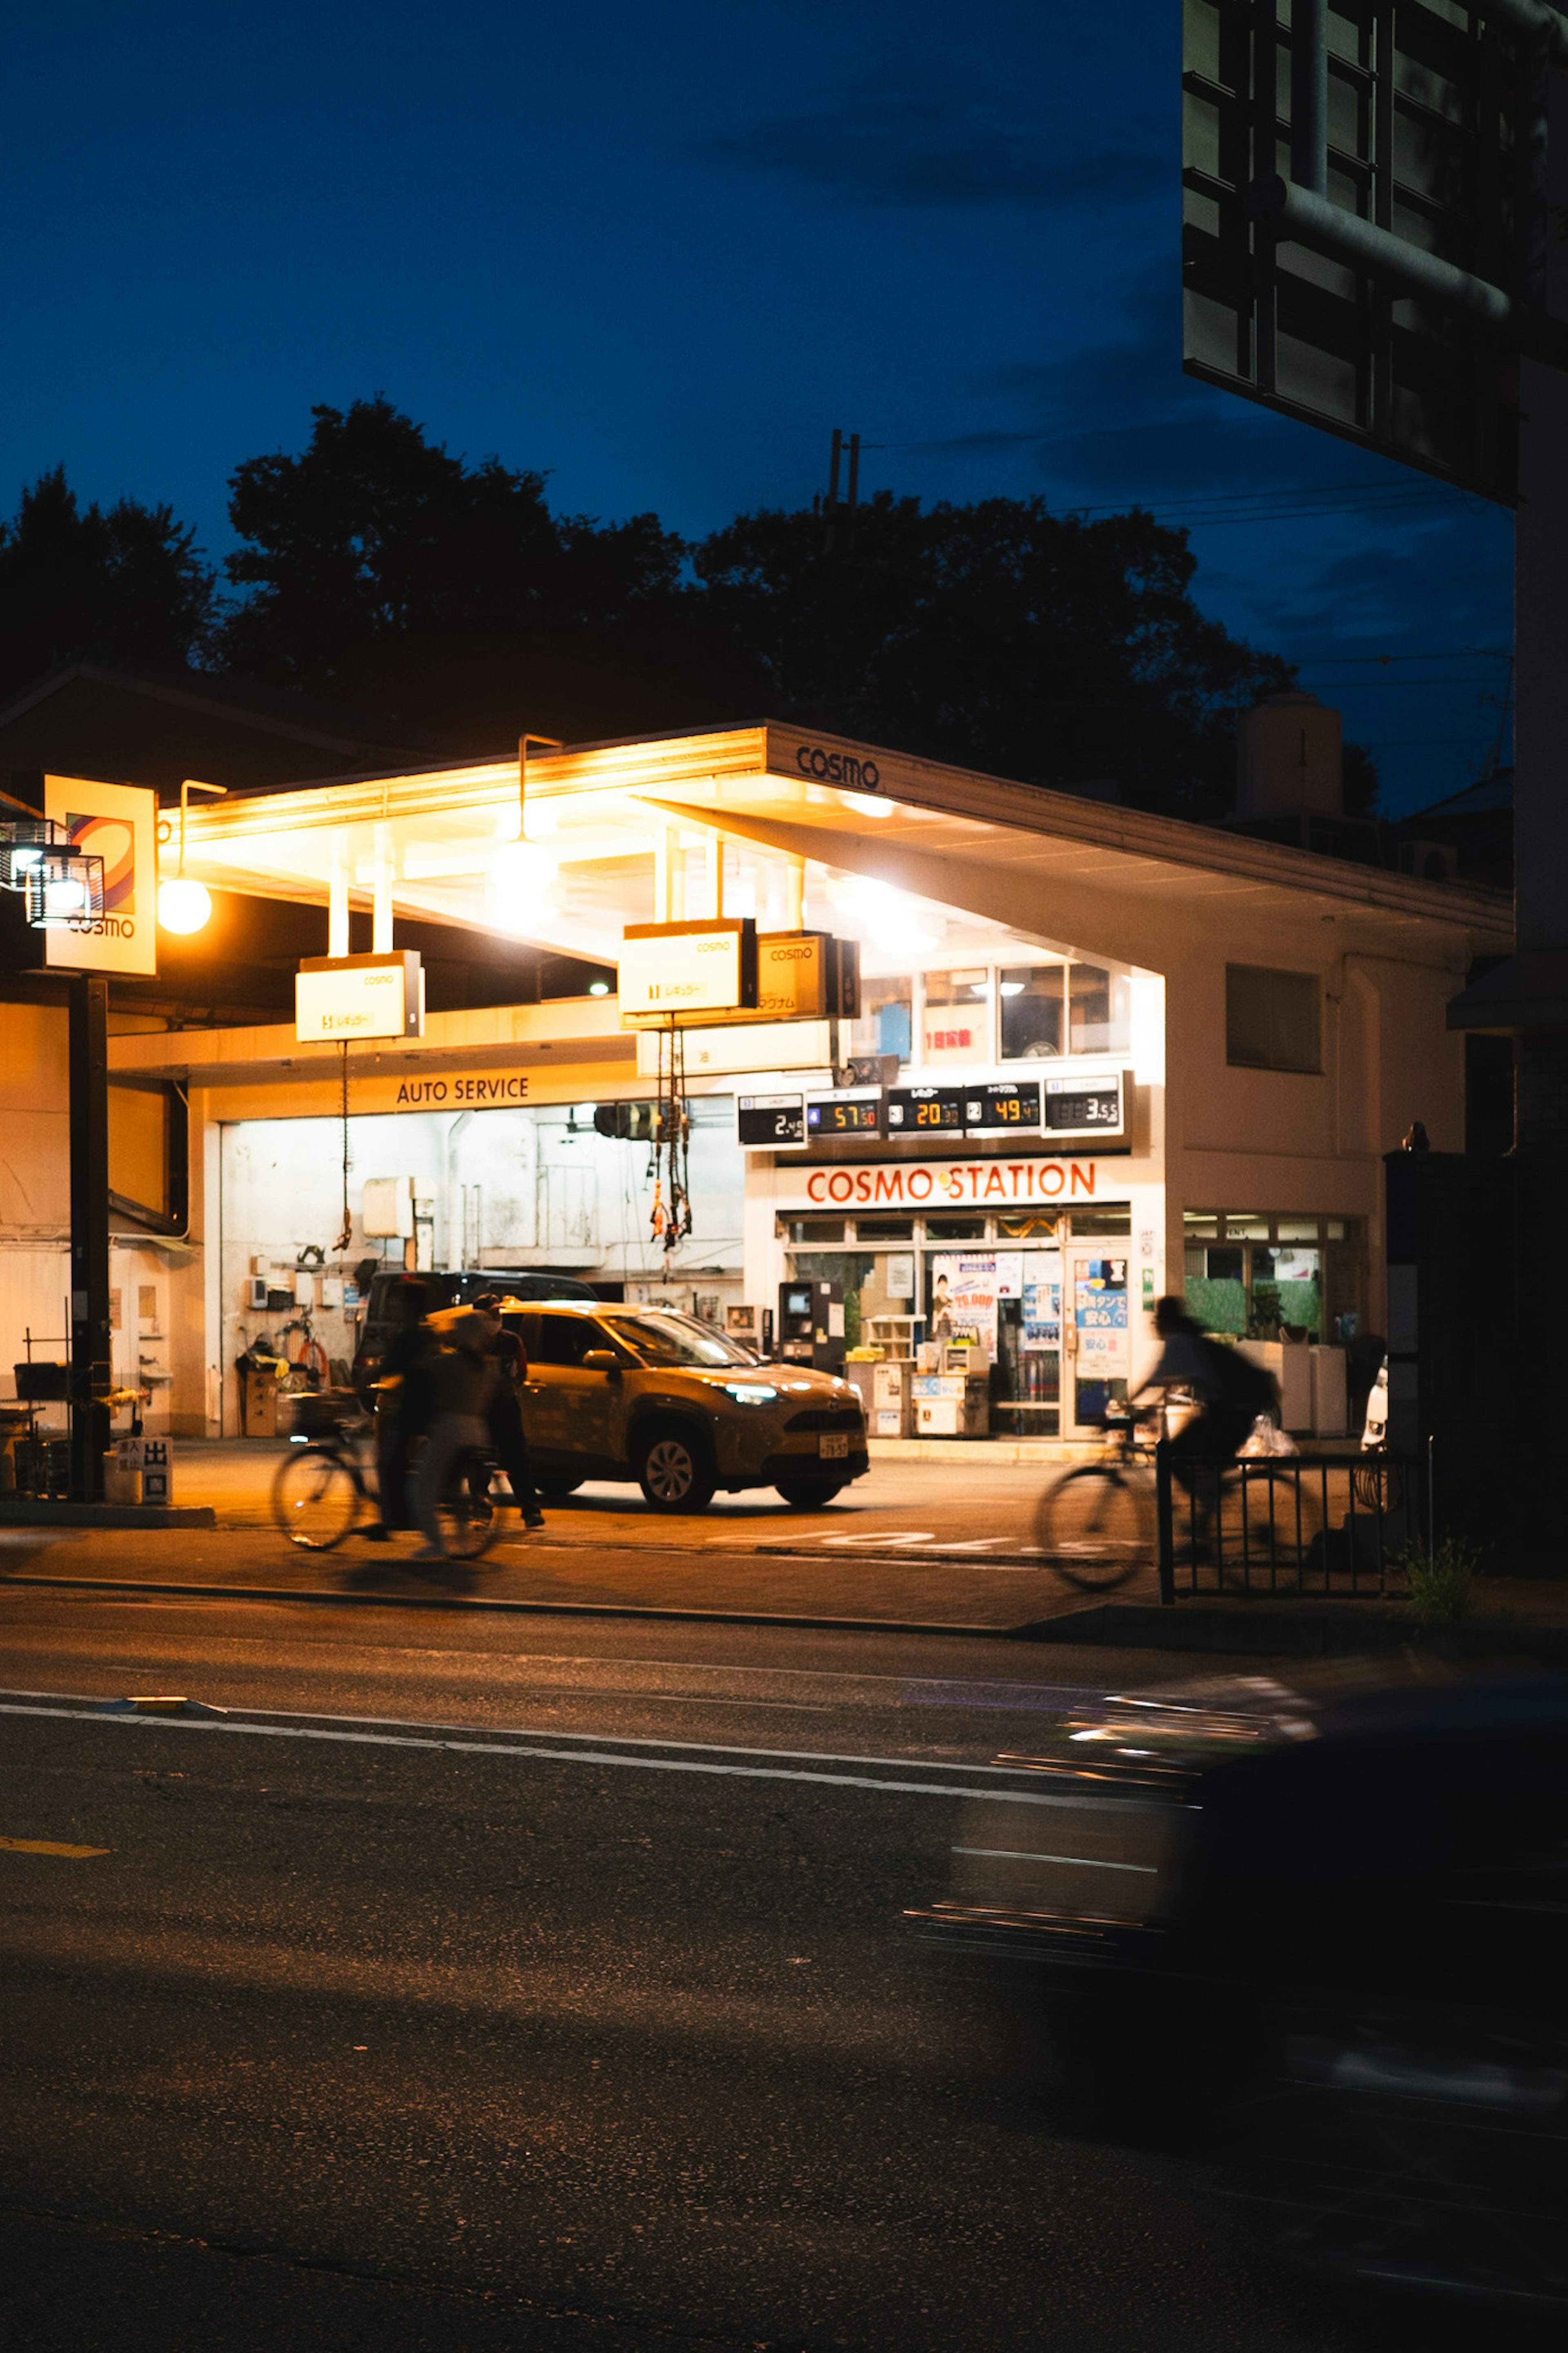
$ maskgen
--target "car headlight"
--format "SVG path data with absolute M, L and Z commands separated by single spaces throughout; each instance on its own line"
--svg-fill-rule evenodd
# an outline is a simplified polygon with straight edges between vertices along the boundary
M 776 1401 L 779 1393 L 776 1388 L 768 1385 L 736 1382 L 721 1384 L 725 1392 L 739 1404 L 752 1406 L 763 1406 Z

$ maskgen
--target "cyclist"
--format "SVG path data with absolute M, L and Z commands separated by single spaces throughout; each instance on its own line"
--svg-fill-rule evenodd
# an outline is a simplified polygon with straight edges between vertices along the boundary
M 431 1362 L 436 1408 L 427 1440 L 409 1482 L 409 1498 L 415 1518 L 426 1542 L 414 1558 L 420 1561 L 447 1559 L 437 1511 L 452 1465 L 464 1451 L 483 1451 L 489 1444 L 488 1415 L 500 1380 L 500 1366 L 492 1348 L 502 1327 L 498 1313 L 475 1306 L 459 1306 L 441 1311 L 427 1319 L 437 1347 Z
M 430 1360 L 435 1344 L 428 1318 L 436 1299 L 430 1285 L 406 1275 L 394 1286 L 393 1302 L 400 1324 L 382 1359 L 376 1421 L 377 1477 L 382 1516 L 362 1532 L 371 1541 L 387 1542 L 392 1533 L 412 1527 L 406 1492 L 408 1472 L 415 1447 L 430 1425 L 434 1406 Z
M 1270 1376 L 1235 1349 L 1205 1335 L 1176 1295 L 1159 1300 L 1154 1310 L 1155 1331 L 1163 1342 L 1162 1355 L 1131 1403 L 1149 1390 L 1181 1387 L 1193 1396 L 1199 1408 L 1169 1445 L 1173 1472 L 1190 1497 L 1195 1514 L 1194 1535 L 1199 1544 L 1205 1539 L 1224 1468 L 1236 1461 L 1259 1414 L 1279 1415 L 1279 1392 Z
M 485 1293 L 473 1301 L 473 1308 L 498 1318 L 498 1334 L 489 1351 L 497 1358 L 499 1376 L 487 1417 L 490 1448 L 508 1480 L 525 1527 L 536 1531 L 544 1527 L 544 1518 L 532 1481 L 518 1391 L 528 1374 L 521 1336 L 500 1324 L 501 1298 L 497 1293 Z

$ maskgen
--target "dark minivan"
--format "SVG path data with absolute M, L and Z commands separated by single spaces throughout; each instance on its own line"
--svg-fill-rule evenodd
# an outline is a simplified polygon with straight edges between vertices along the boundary
M 463 1304 L 489 1290 L 528 1302 L 574 1300 L 598 1303 L 602 1294 L 579 1279 L 544 1270 L 489 1269 L 422 1273 L 416 1278 L 429 1289 L 436 1308 Z M 405 1278 L 403 1269 L 392 1268 L 374 1275 L 352 1370 L 353 1386 L 363 1400 L 378 1377 L 383 1356 L 398 1326 L 394 1290 Z

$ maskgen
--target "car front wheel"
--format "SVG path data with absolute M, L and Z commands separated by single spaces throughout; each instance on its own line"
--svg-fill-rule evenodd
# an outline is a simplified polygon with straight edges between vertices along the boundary
M 714 1493 L 716 1482 L 695 1440 L 682 1430 L 658 1430 L 643 1442 L 637 1468 L 639 1483 L 648 1504 L 658 1511 L 698 1513 L 706 1509 Z
M 801 1475 L 776 1482 L 776 1490 L 789 1505 L 795 1508 L 820 1508 L 833 1501 L 841 1491 L 844 1482 L 837 1480 L 824 1480 Z

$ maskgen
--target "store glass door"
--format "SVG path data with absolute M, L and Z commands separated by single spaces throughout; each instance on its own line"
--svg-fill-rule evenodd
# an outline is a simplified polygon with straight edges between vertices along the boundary
M 1126 1400 L 1131 1372 L 1131 1339 L 1127 1258 L 1106 1256 L 1103 1243 L 1089 1243 L 1065 1252 L 1067 1290 L 1065 1435 L 1083 1440 L 1099 1434 L 1108 1408 Z
M 992 1419 L 994 1434 L 1020 1438 L 1056 1438 L 1061 1433 L 1061 1308 L 1062 1259 L 1059 1250 L 998 1254 L 998 1265 L 1016 1263 L 1016 1282 L 1000 1282 Z

